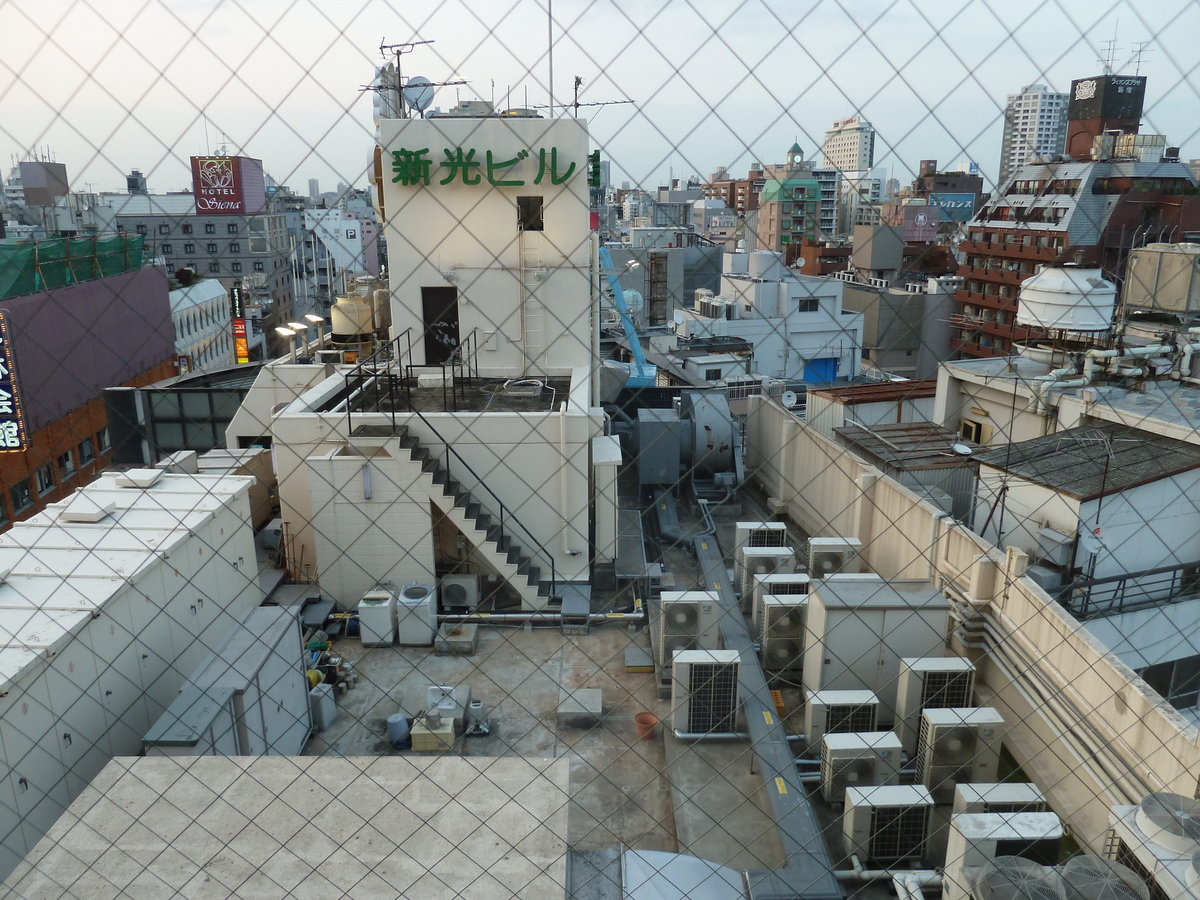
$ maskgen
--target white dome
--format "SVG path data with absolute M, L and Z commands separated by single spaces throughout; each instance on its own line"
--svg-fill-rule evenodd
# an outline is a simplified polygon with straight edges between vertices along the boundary
M 1101 269 L 1066 266 L 1045 268 L 1021 284 L 1016 319 L 1018 324 L 1046 329 L 1057 329 L 1078 332 L 1104 331 L 1109 329 L 1116 301 L 1116 285 L 1104 279 Z

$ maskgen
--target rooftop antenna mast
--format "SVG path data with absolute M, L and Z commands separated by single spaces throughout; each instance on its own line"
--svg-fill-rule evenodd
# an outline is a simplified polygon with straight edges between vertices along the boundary
M 1140 67 L 1145 56 L 1154 51 L 1153 48 L 1149 46 L 1151 42 L 1148 40 L 1136 43 L 1134 52 L 1131 60 L 1135 67 L 1135 75 L 1140 75 Z
M 410 53 L 418 46 L 432 44 L 434 40 L 429 40 L 387 44 L 381 38 L 380 52 L 382 56 L 386 57 L 390 54 L 395 54 L 397 85 L 402 90 L 404 83 L 402 74 L 401 59 L 402 55 Z M 400 103 L 401 108 L 398 112 L 401 118 L 408 118 L 405 103 Z
M 1104 74 L 1109 75 L 1114 74 L 1114 68 L 1113 66 L 1115 55 L 1119 49 L 1117 42 L 1117 37 L 1119 25 L 1119 19 L 1114 22 L 1114 37 L 1110 40 L 1102 42 L 1102 57 L 1098 60 L 1104 67 Z

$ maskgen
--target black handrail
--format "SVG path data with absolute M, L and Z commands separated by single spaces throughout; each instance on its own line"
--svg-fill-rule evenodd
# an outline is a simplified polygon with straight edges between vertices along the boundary
M 1076 581 L 1051 592 L 1067 610 L 1080 619 L 1103 617 L 1171 603 L 1200 593 L 1200 561 L 1196 561 L 1100 578 Z M 1150 597 L 1150 593 L 1166 595 Z
M 416 415 L 447 451 L 441 459 L 447 471 L 447 480 L 452 479 L 449 455 L 453 456 L 476 482 L 495 502 L 499 509 L 500 528 L 505 531 L 506 522 L 514 523 L 524 534 L 526 545 L 531 545 L 530 557 L 540 557 L 541 561 L 549 564 L 551 593 L 558 587 L 557 571 L 553 556 L 535 539 L 533 534 L 440 433 L 412 402 L 411 391 L 411 370 L 422 366 L 404 362 L 412 353 L 411 327 L 356 364 L 346 376 L 347 434 L 353 434 L 351 419 L 353 409 L 351 381 L 357 375 L 357 387 L 360 393 L 371 378 L 377 379 L 386 373 L 392 426 L 394 433 L 396 427 L 395 376 L 391 372 L 393 360 L 396 369 L 409 373 L 409 377 L 400 379 L 406 395 L 406 403 L 409 412 Z M 454 348 L 454 355 L 460 356 L 460 350 L 469 344 L 476 349 L 470 356 L 476 358 L 475 378 L 478 374 L 476 328 Z M 407 344 L 407 353 L 401 350 L 400 343 L 403 338 Z M 465 365 L 461 359 L 453 365 L 461 368 Z M 382 373 L 376 370 L 386 364 L 386 372 Z M 465 367 L 470 371 L 469 357 Z

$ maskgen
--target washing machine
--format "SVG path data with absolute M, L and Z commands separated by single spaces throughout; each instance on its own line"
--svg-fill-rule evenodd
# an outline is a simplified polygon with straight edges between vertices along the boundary
M 403 587 L 397 600 L 396 612 L 398 620 L 397 641 L 400 645 L 411 646 L 428 646 L 433 643 L 437 627 L 437 590 L 435 585 L 411 584 Z
M 361 641 L 364 647 L 390 646 L 395 643 L 397 628 L 397 607 L 395 594 L 390 590 L 383 587 L 366 592 L 361 599 L 357 608 Z

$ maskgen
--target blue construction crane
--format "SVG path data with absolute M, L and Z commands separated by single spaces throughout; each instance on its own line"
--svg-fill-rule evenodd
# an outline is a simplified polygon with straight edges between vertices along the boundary
M 629 376 L 625 387 L 632 388 L 653 387 L 656 383 L 656 367 L 646 362 L 643 350 L 619 280 L 617 270 L 607 247 L 601 246 L 598 251 L 600 265 L 607 278 L 617 310 L 619 314 L 634 362 L 629 368 Z

